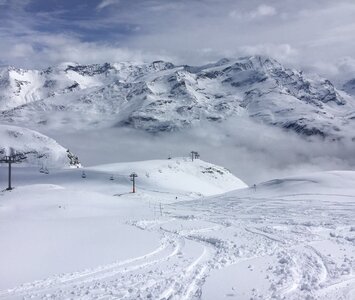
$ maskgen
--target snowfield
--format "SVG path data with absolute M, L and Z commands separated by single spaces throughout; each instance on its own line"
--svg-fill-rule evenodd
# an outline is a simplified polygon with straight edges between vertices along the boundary
M 40 174 L 36 168 L 14 168 L 14 191 L 0 192 L 0 299 L 355 299 L 355 172 L 326 172 L 273 180 L 249 187 L 225 169 L 199 160 L 192 162 L 187 158 L 105 165 L 84 169 L 86 178 L 82 178 L 82 169 L 51 170 L 49 174 Z M 132 171 L 138 173 L 136 194 L 131 193 L 131 183 L 128 176 Z M 6 167 L 0 167 L 1 184 L 5 187 Z

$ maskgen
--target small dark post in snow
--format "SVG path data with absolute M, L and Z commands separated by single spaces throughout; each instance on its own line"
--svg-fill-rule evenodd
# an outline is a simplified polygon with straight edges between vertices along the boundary
M 114 180 L 114 176 L 112 175 L 111 174 L 110 180 L 113 181 Z
M 135 185 L 135 178 L 139 177 L 138 176 L 137 174 L 133 172 L 134 173 L 130 174 L 130 176 L 132 183 L 132 193 L 135 193 L 136 192 Z
M 10 149 L 10 155 L 8 155 L 0 159 L 0 163 L 8 163 L 8 188 L 5 190 L 12 190 L 11 179 L 12 174 L 11 171 L 12 171 L 11 167 L 13 163 L 19 163 L 27 158 L 23 155 L 14 153 L 13 149 Z
M 161 216 L 163 216 L 163 212 L 162 205 L 163 204 L 159 203 L 160 213 Z
M 86 175 L 84 171 L 82 171 L 82 176 L 80 177 L 85 178 L 86 178 Z

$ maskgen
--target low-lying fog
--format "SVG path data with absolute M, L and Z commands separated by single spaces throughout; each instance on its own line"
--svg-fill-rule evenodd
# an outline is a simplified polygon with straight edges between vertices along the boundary
M 355 168 L 355 143 L 350 141 L 346 142 L 339 142 L 323 141 L 319 139 L 307 140 L 294 133 L 285 131 L 245 120 L 234 120 L 220 124 L 214 123 L 205 123 L 193 129 L 178 132 L 155 135 L 132 129 L 117 128 L 67 132 L 55 131 L 41 132 L 53 138 L 79 156 L 84 166 L 88 166 L 106 163 L 155 159 L 164 159 L 170 156 L 188 156 L 191 150 L 195 150 L 200 153 L 201 159 L 224 166 L 249 184 L 267 180 L 277 177 L 287 176 L 322 170 L 343 170 Z

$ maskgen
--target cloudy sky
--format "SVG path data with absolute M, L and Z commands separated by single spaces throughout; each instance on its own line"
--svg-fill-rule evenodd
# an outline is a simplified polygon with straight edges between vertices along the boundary
M 129 60 L 148 61 L 163 59 L 177 63 L 198 64 L 209 62 L 225 57 L 232 57 L 255 54 L 269 55 L 288 65 L 316 72 L 331 78 L 355 76 L 355 0 L 271 0 L 267 1 L 253 0 L 67 0 L 0 0 L 0 64 L 27 67 L 41 67 L 65 61 L 72 61 L 83 63 Z

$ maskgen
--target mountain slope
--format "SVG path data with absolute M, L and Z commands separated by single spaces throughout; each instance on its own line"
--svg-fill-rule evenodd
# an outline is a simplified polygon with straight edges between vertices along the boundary
M 237 59 L 222 59 L 216 63 L 198 67 L 178 66 L 162 61 L 149 64 L 132 64 L 126 63 L 80 66 L 75 64 L 66 64 L 43 71 L 8 70 L 2 72 L 1 80 L 3 88 L 0 98 L 1 118 L 3 122 L 10 122 L 35 126 L 51 126 L 83 128 L 125 126 L 141 129 L 154 133 L 179 130 L 196 125 L 202 121 L 221 122 L 231 117 L 248 118 L 270 125 L 294 131 L 304 135 L 339 138 L 348 134 L 353 126 L 352 117 L 348 115 L 355 110 L 350 96 L 337 91 L 330 81 L 314 76 L 309 76 L 298 71 L 286 68 L 271 58 L 260 56 L 253 56 Z
M 68 150 L 64 148 L 54 140 L 35 131 L 15 126 L 0 125 L 0 138 L 1 142 L 0 147 L 0 158 L 6 155 L 10 155 L 15 153 L 24 155 L 26 158 L 24 162 L 30 165 L 36 165 L 52 167 L 54 166 L 59 167 L 80 167 L 80 163 L 77 157 Z
M 231 173 L 225 168 L 197 159 L 192 162 L 189 158 L 174 158 L 166 160 L 154 160 L 135 162 L 111 164 L 87 168 L 86 170 L 110 173 L 114 176 L 116 174 L 122 176 L 122 174 L 127 176 L 135 171 L 139 176 L 137 180 L 140 186 L 142 186 L 147 190 L 155 190 L 158 186 L 160 191 L 171 191 L 198 193 L 202 195 L 213 195 L 222 193 L 233 190 L 248 187 L 245 183 Z
M 355 227 L 354 223 L 355 205 L 355 172 L 323 172 L 273 180 L 251 187 L 205 198 L 195 194 L 206 192 L 199 182 L 204 176 L 199 170 L 208 164 L 198 160 L 194 162 L 179 159 L 172 161 L 148 161 L 92 167 L 85 170 L 87 177 L 83 179 L 80 170 L 54 170 L 47 176 L 43 176 L 32 168 L 19 168 L 16 172 L 16 188 L 11 192 L 0 192 L 0 242 L 1 246 L 0 265 L 0 294 L 2 299 L 93 299 L 97 298 L 118 299 L 197 299 L 202 295 L 206 299 L 351 299 L 355 288 L 355 246 Z M 139 172 L 137 193 L 131 193 L 131 184 L 126 176 L 117 176 L 133 168 Z M 144 177 L 138 169 L 161 170 L 159 182 Z M 197 175 L 178 191 L 174 185 L 186 170 L 186 175 Z M 182 162 L 177 167 L 180 172 L 173 174 L 168 165 L 174 166 L 177 161 Z M 168 186 L 161 184 L 166 173 L 171 175 Z M 0 177 L 4 176 L 6 169 L 0 167 Z M 110 173 L 115 171 L 114 180 L 110 180 Z

